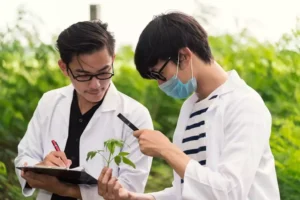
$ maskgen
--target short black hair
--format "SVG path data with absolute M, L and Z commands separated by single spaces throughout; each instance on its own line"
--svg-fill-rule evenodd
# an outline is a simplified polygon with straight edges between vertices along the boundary
M 95 20 L 91 21 L 84 21 L 76 23 L 70 26 L 61 32 L 58 37 L 57 41 L 56 46 L 59 52 L 62 61 L 68 65 L 72 60 L 73 56 L 77 56 L 81 54 L 90 54 L 103 49 L 106 48 L 111 56 L 115 55 L 114 54 L 115 48 L 115 40 L 113 34 L 107 30 L 107 23 L 103 23 L 99 20 Z
M 181 48 L 187 47 L 201 59 L 206 63 L 210 63 L 213 58 L 208 42 L 208 37 L 206 32 L 200 24 L 193 17 L 180 12 L 170 12 L 170 13 L 158 15 L 151 21 L 147 25 L 142 32 L 139 38 L 135 51 L 134 61 L 137 69 L 143 78 L 149 78 L 149 69 L 156 65 L 159 60 L 167 60 L 170 56 L 173 62 L 177 62 L 178 52 Z

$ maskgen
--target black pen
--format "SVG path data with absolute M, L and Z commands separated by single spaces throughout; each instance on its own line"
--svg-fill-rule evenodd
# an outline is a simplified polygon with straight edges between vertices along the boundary
M 134 131 L 140 130 L 135 126 L 125 117 L 124 117 L 120 112 L 117 116 L 127 125 Z

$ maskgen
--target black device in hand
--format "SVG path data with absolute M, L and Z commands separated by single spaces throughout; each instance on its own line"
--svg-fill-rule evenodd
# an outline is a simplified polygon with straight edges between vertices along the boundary
M 136 126 L 135 126 L 125 117 L 124 117 L 120 112 L 117 116 L 127 125 L 134 131 L 139 130 Z

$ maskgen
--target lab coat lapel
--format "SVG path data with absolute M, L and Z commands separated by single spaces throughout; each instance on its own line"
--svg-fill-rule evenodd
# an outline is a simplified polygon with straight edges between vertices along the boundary
M 61 95 L 62 96 L 58 97 L 62 99 L 58 102 L 60 102 L 57 106 L 56 111 L 60 114 L 56 116 L 61 116 L 61 121 L 62 119 L 63 123 L 65 126 L 59 128 L 64 135 L 65 136 L 67 137 L 68 135 L 69 126 L 70 112 L 71 105 L 73 97 L 74 88 L 73 85 L 68 85 L 70 86 L 67 86 L 60 91 Z

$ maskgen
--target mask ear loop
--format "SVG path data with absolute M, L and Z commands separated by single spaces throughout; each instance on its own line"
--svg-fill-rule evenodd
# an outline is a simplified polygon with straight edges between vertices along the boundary
M 193 73 L 192 61 L 192 57 L 190 63 L 191 61 L 191 68 L 192 76 L 192 80 L 194 78 Z
M 177 79 L 179 65 L 179 54 L 178 52 L 178 56 L 177 67 L 176 76 L 175 76 Z

